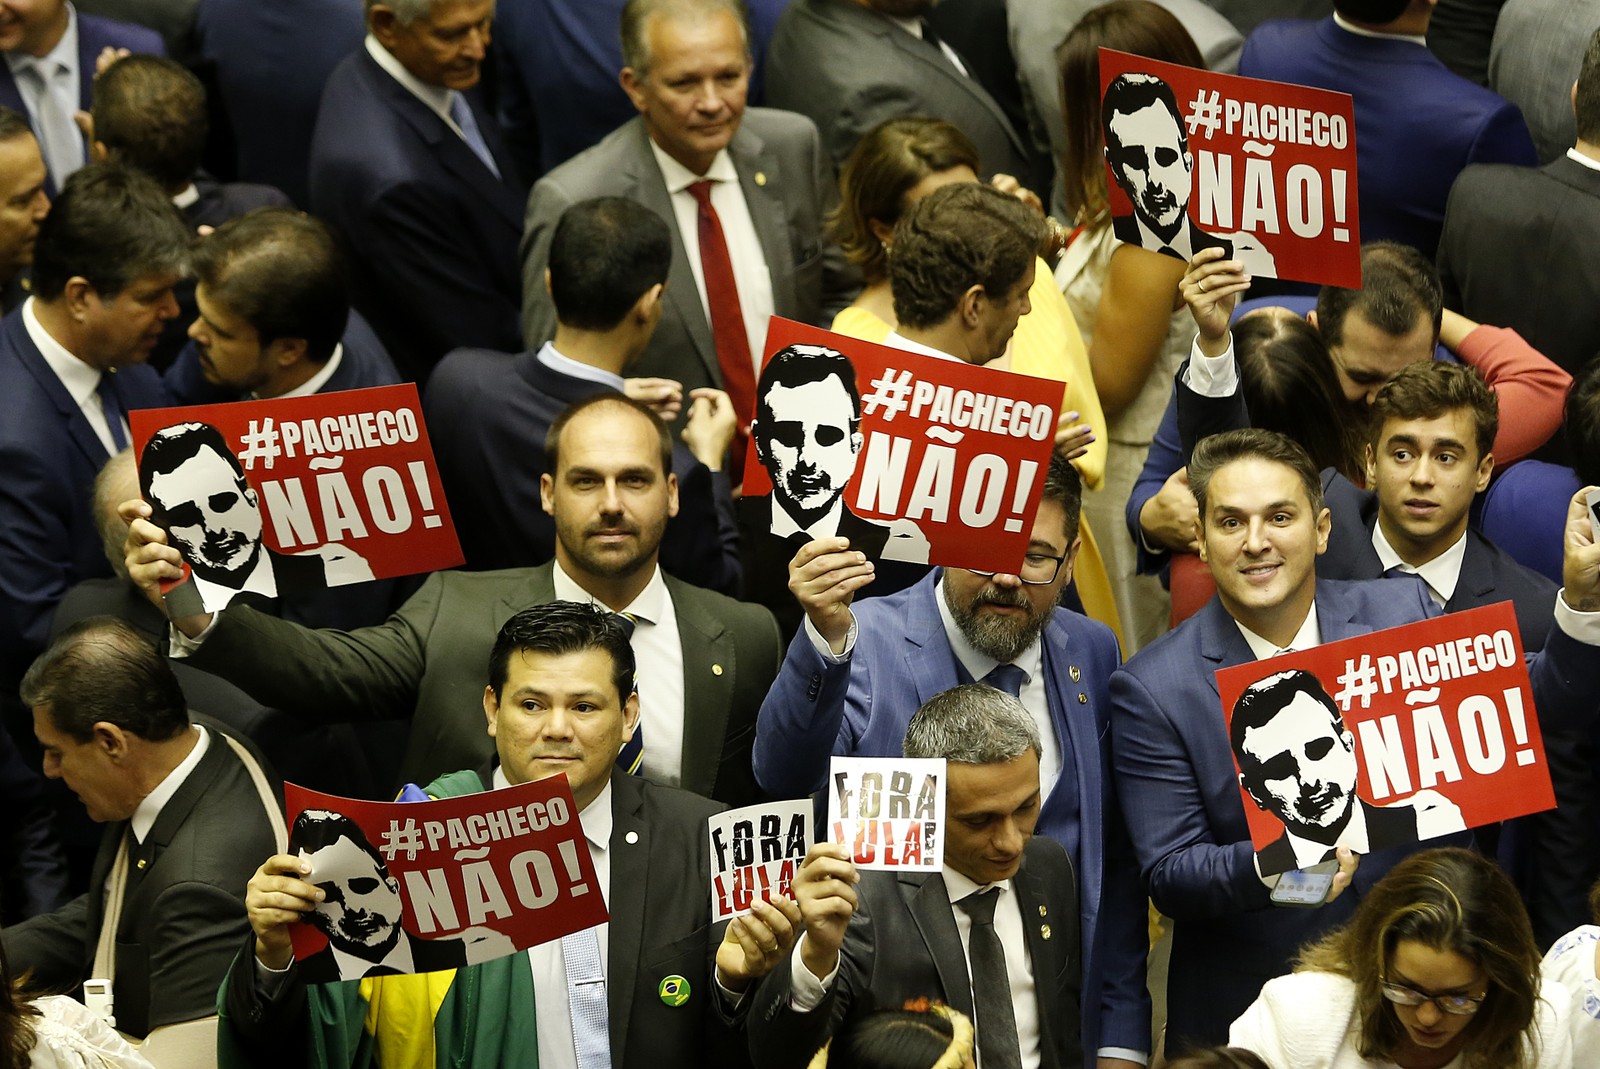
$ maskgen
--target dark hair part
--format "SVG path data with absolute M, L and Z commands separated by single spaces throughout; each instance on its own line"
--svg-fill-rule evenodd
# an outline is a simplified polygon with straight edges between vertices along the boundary
M 108 616 L 93 616 L 70 626 L 34 661 L 19 686 L 22 700 L 31 708 L 47 707 L 49 718 L 55 728 L 81 744 L 94 738 L 94 724 L 105 721 L 146 741 L 159 742 L 173 738 L 190 725 L 185 698 L 174 673 L 154 644 L 123 620 Z
M 1430 320 L 1436 341 L 1442 324 L 1443 290 L 1439 276 L 1432 262 L 1416 249 L 1389 240 L 1365 244 L 1361 250 L 1362 287 L 1357 290 L 1323 286 L 1317 297 L 1318 328 L 1330 349 L 1342 344 L 1344 320 L 1352 310 L 1357 311 L 1376 328 L 1389 335 L 1400 336 L 1413 330 L 1420 315 Z
M 288 841 L 292 848 L 312 853 L 333 845 L 341 839 L 347 839 L 362 850 L 372 861 L 379 872 L 388 873 L 387 866 L 380 852 L 370 841 L 361 827 L 347 815 L 327 810 L 307 809 L 297 815 L 289 832 Z
M 889 1009 L 876 1011 L 858 1019 L 855 1024 L 839 1031 L 828 1048 L 826 1063 L 828 1069 L 930 1069 L 946 1054 L 956 1036 L 950 1020 L 936 1012 L 907 1009 Z
M 315 364 L 326 364 L 344 334 L 350 314 L 350 287 L 345 258 L 330 228 L 318 219 L 288 208 L 260 208 L 224 223 L 194 247 L 193 266 L 198 282 L 207 288 L 206 298 L 256 329 L 261 347 L 283 338 L 305 339 L 307 360 Z
M 1041 502 L 1054 502 L 1062 508 L 1064 515 L 1064 532 L 1068 546 L 1078 537 L 1080 524 L 1082 497 L 1082 480 L 1075 467 L 1059 453 L 1052 452 L 1046 471 Z
M 1198 504 L 1201 521 L 1205 521 L 1210 481 L 1221 468 L 1229 464 L 1249 459 L 1257 459 L 1282 464 L 1298 476 L 1306 492 L 1313 513 L 1319 513 L 1323 506 L 1323 491 L 1319 472 L 1304 448 L 1282 433 L 1256 428 L 1246 428 L 1215 434 L 1201 440 L 1194 449 L 1188 465 L 1190 485 Z
M 976 174 L 981 170 L 978 151 L 966 134 L 949 122 L 921 116 L 911 116 L 887 120 L 861 137 L 844 162 L 839 177 L 841 201 L 829 218 L 830 233 L 850 262 L 860 267 L 867 282 L 875 282 L 887 277 L 887 251 L 870 224 L 875 221 L 893 228 L 904 212 L 906 195 L 927 176 L 966 166 Z
M 1267 1063 L 1253 1051 L 1240 1047 L 1216 1047 L 1190 1052 L 1166 1063 L 1166 1069 L 1270 1069 Z
M 660 416 L 644 404 L 621 394 L 601 393 L 575 403 L 562 412 L 552 423 L 545 440 L 545 449 L 549 470 L 553 478 L 559 469 L 559 448 L 562 435 L 570 422 L 592 409 L 608 405 L 616 406 L 636 413 L 648 420 L 659 439 L 659 454 L 663 475 L 670 474 L 673 469 L 673 442 L 670 430 Z
M 617 327 L 645 292 L 654 286 L 666 284 L 672 256 L 672 240 L 667 224 L 655 212 L 630 198 L 608 197 L 576 202 L 563 212 L 554 230 L 548 254 L 551 297 L 559 322 L 574 329 L 601 332 Z
M 1574 104 L 1577 137 L 1585 142 L 1600 143 L 1600 28 L 1589 39 L 1576 81 L 1576 94 Z
M 168 197 L 153 179 L 125 165 L 111 163 L 86 166 L 69 177 L 40 226 L 33 263 L 33 291 L 42 301 L 60 299 L 70 278 L 84 277 L 102 299 L 114 298 L 133 282 L 150 275 L 184 272 L 188 263 L 190 233 Z
M 1474 424 L 1474 444 L 1479 462 L 1491 453 L 1498 429 L 1498 399 L 1473 367 L 1429 360 L 1416 362 L 1405 367 L 1376 393 L 1372 407 L 1371 444 L 1376 451 L 1381 442 L 1384 423 L 1389 420 L 1434 419 L 1456 410 L 1467 410 Z
M 92 112 L 94 139 L 104 144 L 112 158 L 147 173 L 169 191 L 186 186 L 200 166 L 208 131 L 206 92 L 200 80 L 183 66 L 162 56 L 130 55 L 118 60 L 94 79 Z
M 1532 1064 L 1532 1027 L 1540 985 L 1540 952 L 1519 892 L 1493 860 L 1461 848 L 1425 850 L 1404 860 L 1364 895 L 1349 923 L 1303 950 L 1297 969 L 1329 972 L 1349 978 L 1356 988 L 1359 1052 L 1364 1058 L 1392 1060 L 1406 1033 L 1381 991 L 1395 949 L 1401 941 L 1415 941 L 1430 949 L 1458 954 L 1479 966 L 1491 981 L 1484 1002 L 1466 1027 L 1466 1065 L 1472 1069 L 1514 1069 Z
M 1303 669 L 1293 669 L 1274 674 L 1254 683 L 1243 692 L 1234 705 L 1230 718 L 1230 742 L 1236 754 L 1243 754 L 1244 737 L 1247 731 L 1266 726 L 1297 697 L 1303 694 L 1311 697 L 1326 709 L 1335 732 L 1339 733 L 1345 730 L 1341 713 L 1317 676 Z
M 1362 477 L 1360 429 L 1344 418 L 1343 395 L 1326 346 L 1319 332 L 1302 318 L 1279 308 L 1246 315 L 1231 327 L 1243 393 L 1252 426 L 1291 435 L 1306 449 L 1317 469 L 1332 468 L 1359 482 Z
M 761 425 L 774 419 L 768 402 L 769 391 L 777 386 L 792 388 L 836 378 L 847 392 L 851 406 L 850 428 L 853 434 L 859 424 L 860 414 L 860 397 L 855 368 L 850 359 L 838 351 L 820 345 L 789 345 L 775 353 L 763 367 L 757 386 L 757 411 L 755 437 L 761 437 Z
M 1409 6 L 1410 0 L 1334 0 L 1333 7 L 1341 16 L 1355 21 L 1373 24 L 1383 24 L 1391 22 L 1403 15 Z
M 1177 132 L 1179 149 L 1184 153 L 1188 153 L 1187 134 L 1180 108 L 1170 85 L 1158 76 L 1142 73 L 1125 73 L 1118 75 L 1107 87 L 1102 98 L 1101 119 L 1104 130 L 1109 134 L 1112 119 L 1116 114 L 1130 115 L 1158 103 L 1165 107 L 1171 116 Z M 1123 146 L 1113 137 L 1108 137 L 1104 150 L 1115 175 L 1123 156 Z
M 8 107 L 0 106 L 0 142 L 6 142 L 20 137 L 26 133 L 30 137 L 34 136 L 29 120 L 23 113 Z
M 559 656 L 596 650 L 607 653 L 613 663 L 612 679 L 621 702 L 634 692 L 636 667 L 629 634 L 616 614 L 595 605 L 562 601 L 554 601 L 523 610 L 507 620 L 498 633 L 488 663 L 489 685 L 499 700 L 509 673 L 509 662 L 513 651 Z
M 647 34 L 649 19 L 654 16 L 678 19 L 695 19 L 706 18 L 723 11 L 733 14 L 739 23 L 744 42 L 747 61 L 752 58 L 748 13 L 743 0 L 628 0 L 621 14 L 619 29 L 623 66 L 632 69 L 639 79 L 648 77 L 651 63 Z
M 1563 429 L 1568 455 L 1582 485 L 1600 485 L 1600 353 L 1576 371 L 1565 402 Z
M 1108 207 L 1105 173 L 1104 136 L 1100 113 L 1093 103 L 1101 98 L 1098 50 L 1103 47 L 1192 68 L 1205 69 L 1205 60 L 1190 34 L 1173 14 L 1152 0 L 1116 0 L 1088 10 L 1055 51 L 1065 124 L 1062 169 L 1066 207 L 1078 222 L 1090 222 Z
M 195 421 L 162 428 L 151 436 L 139 458 L 139 479 L 141 494 L 148 502 L 151 496 L 151 484 L 156 475 L 171 473 L 188 460 L 198 455 L 202 449 L 210 448 L 227 461 L 241 483 L 247 482 L 243 469 L 220 430 L 210 424 Z
M 896 225 L 888 261 L 895 316 L 901 324 L 916 329 L 928 329 L 948 319 L 957 309 L 961 298 L 972 285 L 981 285 L 991 300 L 1002 300 L 1011 294 L 1039 253 L 1047 233 L 1042 217 L 1016 199 L 988 186 L 975 183 L 959 183 L 940 188 L 910 207 Z

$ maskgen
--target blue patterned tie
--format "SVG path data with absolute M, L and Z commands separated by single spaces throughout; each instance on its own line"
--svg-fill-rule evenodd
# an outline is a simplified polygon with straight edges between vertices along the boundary
M 641 773 L 644 744 L 643 739 L 644 731 L 641 716 L 641 720 L 636 726 L 632 737 L 623 743 L 616 760 L 616 765 L 629 775 L 637 775 Z M 618 623 L 623 627 L 631 643 L 639 618 L 630 613 L 622 612 L 613 614 Z
M 125 413 L 114 383 L 113 372 L 103 372 L 96 389 L 114 447 L 112 453 L 119 453 L 129 445 L 127 435 L 123 425 Z
M 592 927 L 563 937 L 561 941 L 562 953 L 567 976 L 568 1002 L 578 1069 L 610 1069 L 611 1059 L 609 1044 L 608 1013 L 606 982 L 602 966 L 596 929 Z
M 462 94 L 456 91 L 451 97 L 450 110 L 451 117 L 459 128 L 467 145 L 497 179 L 501 177 L 500 171 L 494 160 L 481 133 L 472 110 Z
M 982 682 L 1011 696 L 1020 698 L 1020 692 L 1027 679 L 1027 673 L 1020 667 L 1011 663 L 999 664 L 983 678 Z

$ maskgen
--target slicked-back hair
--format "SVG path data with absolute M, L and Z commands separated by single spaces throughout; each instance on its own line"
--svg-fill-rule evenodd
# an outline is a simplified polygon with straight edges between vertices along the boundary
M 757 435 L 761 424 L 770 422 L 773 418 L 767 395 L 775 387 L 791 388 L 835 378 L 841 383 L 851 403 L 850 427 L 853 432 L 859 424 L 860 398 L 854 365 L 844 354 L 824 346 L 810 345 L 790 345 L 775 353 L 763 368 L 757 386 Z
M 525 609 L 508 619 L 497 635 L 488 663 L 488 681 L 498 701 L 509 674 L 509 663 L 513 652 L 560 656 L 596 650 L 607 653 L 612 661 L 612 681 L 617 690 L 619 706 L 635 691 L 635 659 L 628 634 L 617 615 L 595 605 L 562 601 L 555 601 Z
M 1249 459 L 1256 459 L 1282 464 L 1297 476 L 1305 489 L 1313 516 L 1323 509 L 1323 493 L 1319 471 L 1303 447 L 1283 434 L 1258 428 L 1245 428 L 1212 435 L 1201 440 L 1194 449 L 1188 467 L 1190 486 L 1198 504 L 1199 514 L 1203 523 L 1206 517 L 1210 482 L 1219 470 L 1229 464 Z
M 1040 753 L 1039 733 L 1035 721 L 1016 697 L 986 684 L 972 683 L 960 685 L 942 692 L 923 704 L 908 724 L 903 745 L 904 756 L 915 758 L 942 758 L 948 761 L 969 764 L 996 764 L 1014 760 L 1030 749 Z
M 1414 248 L 1387 240 L 1365 244 L 1361 250 L 1362 286 L 1359 290 L 1322 286 L 1317 299 L 1318 328 L 1329 348 L 1342 345 L 1344 319 L 1354 309 L 1376 328 L 1392 336 L 1401 336 L 1413 330 L 1420 315 L 1431 321 L 1435 342 L 1438 337 L 1442 321 L 1443 303 L 1442 284 L 1433 263 Z
M 187 422 L 162 428 L 151 436 L 139 458 L 140 484 L 141 495 L 148 501 L 152 500 L 151 485 L 156 475 L 170 474 L 187 461 L 196 456 L 204 449 L 212 450 L 228 463 L 241 486 L 247 483 L 244 471 L 221 431 L 213 425 L 201 422 Z
M 29 120 L 23 113 L 8 107 L 0 106 L 0 142 L 10 141 L 25 134 L 34 136 Z
M 1347 19 L 1372 24 L 1385 24 L 1393 21 L 1405 13 L 1411 0 L 1334 0 L 1333 6 L 1336 12 Z
M 648 27 L 650 18 L 658 16 L 675 19 L 700 20 L 724 11 L 734 14 L 741 31 L 747 63 L 752 57 L 747 6 L 740 0 L 628 0 L 622 11 L 619 28 L 623 64 L 642 80 L 648 77 L 652 60 L 648 44 Z
M 1100 98 L 1099 48 L 1103 47 L 1202 70 L 1206 61 L 1189 33 L 1171 12 L 1151 0 L 1114 0 L 1087 11 L 1055 51 L 1065 124 L 1062 169 L 1067 210 L 1076 218 L 1086 222 L 1107 208 L 1103 129 L 1100 112 L 1092 103 Z
M 664 219 L 634 199 L 607 197 L 577 202 L 563 212 L 553 233 L 548 255 L 551 298 L 560 324 L 580 330 L 602 332 L 616 328 L 647 290 L 667 282 L 672 256 L 671 234 Z
M 441 0 L 364 0 L 364 10 L 369 26 L 373 7 L 382 6 L 391 10 L 394 14 L 396 22 L 403 26 L 410 26 L 419 19 L 430 16 L 433 6 Z
M 1178 145 L 1181 152 L 1188 153 L 1187 135 L 1181 111 L 1171 87 L 1165 80 L 1153 75 L 1141 73 L 1125 73 L 1117 76 L 1107 87 L 1102 98 L 1101 119 L 1103 129 L 1109 132 L 1113 117 L 1118 114 L 1130 115 L 1159 103 L 1170 113 L 1177 131 Z M 1113 137 L 1106 141 L 1106 154 L 1114 176 L 1119 176 L 1122 163 L 1126 162 L 1123 146 Z
M 1047 232 L 1042 218 L 1015 198 L 980 183 L 958 183 L 942 187 L 908 208 L 896 226 L 888 261 L 895 316 L 901 325 L 926 330 L 950 318 L 968 288 L 980 284 L 993 302 L 1009 298 L 1041 250 Z
M 549 470 L 553 478 L 559 470 L 559 450 L 561 438 L 569 423 L 589 410 L 608 405 L 614 406 L 637 413 L 648 421 L 657 434 L 659 442 L 659 456 L 664 477 L 673 471 L 673 441 L 670 430 L 662 419 L 646 405 L 622 394 L 601 393 L 575 403 L 558 415 L 547 432 L 545 449 Z
M 1414 941 L 1431 950 L 1457 954 L 1478 966 L 1488 976 L 1487 995 L 1468 1026 L 1465 1065 L 1470 1069 L 1523 1069 L 1534 1064 L 1531 1047 L 1537 1038 L 1532 1028 L 1540 986 L 1540 951 L 1519 892 L 1494 861 L 1461 847 L 1426 850 L 1406 858 L 1363 895 L 1350 922 L 1303 950 L 1296 971 L 1322 971 L 1349 978 L 1355 987 L 1356 1033 L 1359 1053 L 1366 1059 L 1392 1061 L 1407 1035 L 1392 1006 L 1382 995 L 1396 948 L 1401 941 Z
M 1576 83 L 1575 112 L 1577 138 L 1593 144 L 1600 143 L 1600 28 L 1590 36 L 1583 58 Z
M 1345 731 L 1341 713 L 1317 676 L 1303 668 L 1276 673 L 1254 683 L 1244 691 L 1234 705 L 1230 719 L 1230 740 L 1235 753 L 1242 754 L 1245 734 L 1250 730 L 1266 726 L 1298 696 L 1304 694 L 1314 699 L 1327 711 L 1332 728 L 1337 733 Z
M 1346 403 L 1323 336 L 1303 318 L 1278 309 L 1285 314 L 1262 312 L 1245 316 L 1231 327 L 1243 395 L 1252 426 L 1289 434 L 1305 448 L 1318 469 L 1332 468 L 1360 482 L 1362 470 L 1359 434 L 1343 416 Z
M 1566 398 L 1563 424 L 1566 446 L 1581 485 L 1600 485 L 1600 354 L 1596 354 L 1577 373 Z
M 152 642 L 129 624 L 113 616 L 95 616 L 71 625 L 34 661 L 19 686 L 22 700 L 32 709 L 45 707 L 55 728 L 81 744 L 94 738 L 94 725 L 104 721 L 151 743 L 169 740 L 187 728 L 190 722 L 183 692 L 170 666 Z
M 1064 515 L 1064 532 L 1068 546 L 1078 537 L 1081 514 L 1082 492 L 1082 481 L 1075 467 L 1062 454 L 1052 451 L 1041 496 L 1041 502 L 1054 502 L 1062 508 Z
M 175 61 L 160 56 L 130 55 L 118 60 L 95 78 L 92 111 L 94 137 L 106 146 L 111 158 L 134 167 L 151 176 L 169 191 L 189 183 L 200 165 L 206 143 L 208 124 L 205 88 L 197 77 Z
M 1378 391 L 1372 404 L 1371 444 L 1375 450 L 1380 446 L 1384 423 L 1389 420 L 1435 419 L 1455 410 L 1466 410 L 1472 419 L 1477 462 L 1490 454 L 1498 431 L 1498 407 L 1496 397 L 1475 369 L 1469 366 L 1429 360 L 1408 365 Z
M 841 201 L 828 220 L 831 234 L 849 261 L 860 267 L 866 282 L 877 282 L 887 277 L 887 252 L 870 224 L 875 221 L 892 228 L 904 212 L 906 195 L 926 177 L 964 166 L 979 174 L 981 166 L 978 151 L 966 134 L 949 122 L 920 116 L 893 118 L 869 131 L 854 146 L 842 166 L 839 178 Z
M 187 267 L 191 234 L 168 197 L 153 179 L 125 165 L 111 163 L 86 166 L 69 177 L 40 226 L 33 261 L 33 293 L 44 302 L 60 298 L 71 277 L 85 278 L 100 298 L 111 300 L 136 280 L 157 274 L 182 273 Z
M 195 245 L 192 257 L 194 276 L 207 288 L 206 298 L 256 330 L 262 348 L 284 337 L 306 340 L 306 357 L 312 364 L 326 364 L 344 334 L 350 314 L 350 286 L 345 256 L 330 228 L 318 219 L 288 208 L 260 208 L 228 221 Z

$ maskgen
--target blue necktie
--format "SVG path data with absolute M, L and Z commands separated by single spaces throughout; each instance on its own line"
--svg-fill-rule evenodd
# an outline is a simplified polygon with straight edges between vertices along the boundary
M 1027 679 L 1027 673 L 1020 667 L 1012 663 L 998 664 L 981 681 L 990 686 L 1020 699 L 1020 692 Z
M 609 1039 L 607 994 L 596 929 L 592 927 L 563 937 L 560 943 L 567 976 L 568 1002 L 578 1069 L 611 1069 Z
M 114 447 L 112 453 L 119 453 L 128 446 L 128 438 L 123 426 L 125 412 L 114 384 L 114 376 L 112 372 L 103 372 L 96 389 Z
M 642 719 L 636 726 L 632 738 L 624 742 L 616 760 L 616 765 L 626 773 L 633 775 L 640 774 L 642 766 L 643 744 L 643 730 Z M 631 642 L 639 618 L 630 613 L 622 612 L 613 614 L 618 623 L 622 626 Z
M 467 145 L 497 179 L 501 177 L 499 169 L 494 160 L 480 131 L 471 108 L 461 93 L 455 92 L 451 96 L 450 113 L 452 118 L 458 126 Z

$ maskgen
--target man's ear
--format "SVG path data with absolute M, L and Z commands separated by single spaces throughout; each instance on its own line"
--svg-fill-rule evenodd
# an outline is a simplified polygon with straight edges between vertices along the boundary
M 109 161 L 111 157 L 110 151 L 103 141 L 95 140 L 90 145 L 90 162 L 95 163 L 104 163 Z
M 624 721 L 622 739 L 624 743 L 631 740 L 638 726 L 640 713 L 639 698 L 637 689 L 624 700 L 622 711 Z
M 127 756 L 129 744 L 128 735 L 118 726 L 105 720 L 94 723 L 92 728 L 94 744 L 107 756 L 113 760 L 120 760 Z
M 1320 510 L 1316 520 L 1317 541 L 1316 546 L 1316 555 L 1320 556 L 1326 552 L 1331 529 L 1331 511 L 1325 507 Z
M 498 709 L 499 703 L 492 686 L 486 685 L 482 699 L 482 704 L 486 719 L 486 726 L 487 734 L 492 738 L 496 737 Z
M 80 321 L 89 311 L 92 303 L 98 303 L 99 296 L 92 283 L 82 276 L 71 276 L 63 287 L 63 301 L 75 320 Z
M 1494 456 L 1492 452 L 1485 454 L 1479 463 L 1476 475 L 1475 492 L 1480 493 L 1486 489 L 1494 471 Z
M 290 367 L 304 359 L 308 349 L 308 341 L 303 338 L 279 338 L 269 344 L 266 351 L 269 363 L 279 369 Z
M 667 515 L 669 519 L 676 516 L 679 510 L 678 482 L 675 473 L 667 472 L 666 479 L 668 492 L 667 507 Z
M 1305 319 L 1313 329 L 1319 329 L 1318 316 L 1314 308 L 1307 311 Z
M 1366 487 L 1372 488 L 1376 486 L 1375 463 L 1375 452 L 1371 442 L 1364 444 L 1364 466 Z
M 647 108 L 648 102 L 643 88 L 645 77 L 630 67 L 624 67 L 619 74 L 619 83 L 638 112 L 643 113 Z
M 1240 786 L 1248 793 L 1252 800 L 1260 809 L 1269 814 L 1273 813 L 1273 809 L 1264 798 L 1265 791 L 1261 790 L 1261 785 L 1247 773 L 1241 772 L 1238 777 Z
M 543 283 L 544 289 L 547 295 L 551 295 L 551 279 L 552 277 L 550 269 L 546 267 L 543 272 Z
M 957 310 L 960 315 L 962 324 L 967 329 L 977 329 L 985 306 L 989 298 L 982 284 L 975 284 L 965 291 L 958 300 Z
M 369 29 L 375 39 L 387 50 L 391 51 L 398 38 L 399 23 L 393 9 L 384 4 L 374 4 L 370 9 L 368 20 Z
M 665 283 L 657 283 L 644 292 L 635 303 L 630 313 L 636 321 L 642 324 L 646 324 L 650 322 L 656 308 L 663 300 L 665 288 Z
M 540 479 L 540 486 L 541 506 L 545 514 L 554 515 L 553 493 L 554 485 L 552 475 L 548 473 L 543 473 Z

